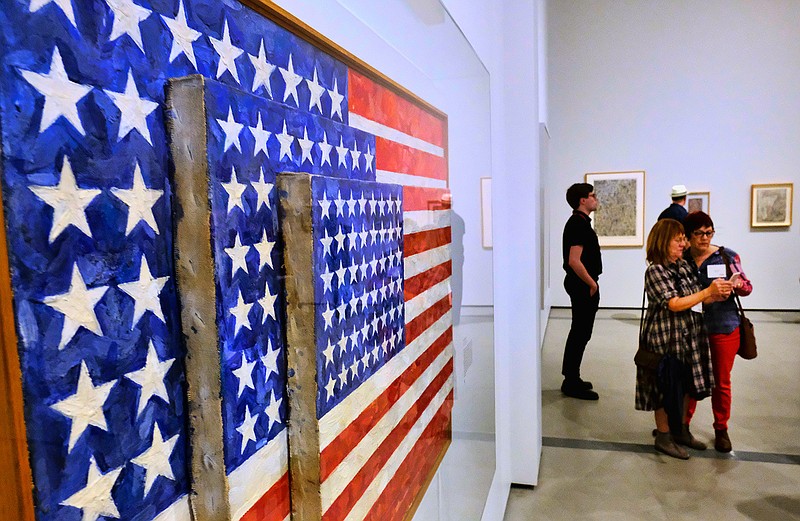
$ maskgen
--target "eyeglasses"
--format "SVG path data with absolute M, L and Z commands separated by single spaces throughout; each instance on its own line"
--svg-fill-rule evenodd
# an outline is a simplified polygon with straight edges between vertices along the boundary
M 715 232 L 714 230 L 708 231 L 698 231 L 693 231 L 692 235 L 699 238 L 704 236 L 710 238 L 714 236 Z

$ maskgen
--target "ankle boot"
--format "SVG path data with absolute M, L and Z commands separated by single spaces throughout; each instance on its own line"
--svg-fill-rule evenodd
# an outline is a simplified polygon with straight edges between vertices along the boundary
M 707 445 L 694 437 L 690 432 L 688 424 L 683 424 L 680 434 L 676 435 L 673 435 L 673 440 L 678 444 L 697 450 L 706 450 Z
M 719 452 L 726 453 L 731 452 L 732 448 L 731 442 L 726 429 L 716 430 L 715 428 L 715 449 Z
M 686 450 L 675 444 L 670 433 L 666 433 L 658 432 L 655 439 L 654 448 L 658 451 L 675 458 L 685 460 L 690 457 Z

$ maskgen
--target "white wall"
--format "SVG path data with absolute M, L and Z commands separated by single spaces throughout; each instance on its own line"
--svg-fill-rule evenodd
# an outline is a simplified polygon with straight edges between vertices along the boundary
M 705 0 L 701 2 L 675 1 L 562 0 L 549 4 L 550 172 L 548 199 L 550 203 L 550 279 L 554 305 L 570 305 L 561 283 L 563 276 L 560 243 L 563 224 L 571 213 L 563 195 L 569 184 L 582 181 L 585 172 L 646 170 L 645 228 L 646 232 L 666 205 L 671 184 L 683 183 L 692 191 L 710 191 L 710 212 L 718 231 L 713 243 L 728 246 L 741 253 L 744 267 L 756 290 L 742 303 L 749 308 L 800 309 L 800 249 L 799 224 L 775 231 L 753 231 L 749 225 L 751 183 L 794 182 L 800 189 L 800 2 L 793 0 Z M 603 250 L 604 273 L 601 278 L 601 306 L 639 307 L 644 269 L 644 248 Z

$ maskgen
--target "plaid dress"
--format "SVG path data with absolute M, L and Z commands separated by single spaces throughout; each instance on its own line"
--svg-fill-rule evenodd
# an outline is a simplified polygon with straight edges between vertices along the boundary
M 702 314 L 689 310 L 675 312 L 669 311 L 668 304 L 670 298 L 688 296 L 702 289 L 695 272 L 686 260 L 680 259 L 668 266 L 652 264 L 647 267 L 645 275 L 645 289 L 649 300 L 642 333 L 647 342 L 647 349 L 662 354 L 675 353 L 688 369 L 687 386 L 690 396 L 698 400 L 709 396 L 714 383 L 711 365 L 708 340 L 703 321 Z M 658 391 L 654 376 L 637 366 L 635 406 L 637 410 L 651 411 L 663 407 L 663 395 Z

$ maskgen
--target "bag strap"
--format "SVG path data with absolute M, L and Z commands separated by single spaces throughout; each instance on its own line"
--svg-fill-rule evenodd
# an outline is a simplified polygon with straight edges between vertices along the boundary
M 644 288 L 643 291 L 641 310 L 640 318 L 639 331 L 639 339 L 642 340 L 643 326 L 644 322 L 645 304 L 646 288 Z
M 720 246 L 719 249 L 721 255 L 726 266 L 726 272 L 730 272 L 732 276 L 732 269 L 730 265 L 730 261 L 728 256 L 725 251 L 724 247 Z M 741 319 L 745 319 L 745 315 L 739 296 L 734 289 L 732 292 L 735 298 L 739 314 Z

